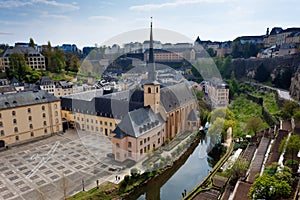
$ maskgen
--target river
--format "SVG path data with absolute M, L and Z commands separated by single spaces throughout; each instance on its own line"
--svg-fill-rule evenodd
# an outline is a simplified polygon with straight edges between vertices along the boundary
M 215 159 L 209 156 L 207 152 L 207 147 L 209 142 L 209 138 L 205 138 L 199 142 L 196 148 L 190 150 L 189 154 L 174 164 L 173 167 L 150 181 L 144 186 L 139 189 L 136 193 L 129 198 L 131 200 L 160 200 L 158 199 L 167 200 L 174 200 L 182 198 L 182 192 L 186 191 L 187 193 L 191 190 L 205 178 L 216 162 L 220 153 L 216 153 L 214 150 Z

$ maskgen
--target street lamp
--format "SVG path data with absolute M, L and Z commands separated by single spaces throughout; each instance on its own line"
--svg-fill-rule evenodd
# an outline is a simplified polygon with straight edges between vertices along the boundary
M 82 178 L 82 185 L 83 191 L 85 191 L 84 184 L 84 178 Z

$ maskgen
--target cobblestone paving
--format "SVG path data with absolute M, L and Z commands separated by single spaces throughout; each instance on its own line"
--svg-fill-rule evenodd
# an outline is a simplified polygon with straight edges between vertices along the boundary
M 110 170 L 120 168 L 106 155 L 112 152 L 111 144 L 108 138 L 94 134 L 81 133 L 81 138 L 75 131 L 71 131 L 66 134 L 55 136 L 35 142 L 14 147 L 8 150 L 0 152 L 0 199 L 19 200 L 28 199 L 28 200 L 43 199 L 62 199 L 64 194 L 64 189 L 69 194 L 82 190 L 82 178 L 85 185 L 92 184 L 97 178 L 102 182 L 116 174 Z

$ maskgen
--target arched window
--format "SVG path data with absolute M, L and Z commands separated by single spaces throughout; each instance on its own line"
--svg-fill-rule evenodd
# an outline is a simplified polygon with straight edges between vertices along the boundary
M 156 89 L 156 93 L 158 93 L 158 86 Z
M 14 129 L 14 132 L 18 132 L 18 128 L 16 126 Z
M 151 89 L 152 88 L 148 87 L 148 93 L 151 93 Z
M 45 112 L 44 114 L 43 112 L 42 117 L 45 118 L 46 116 Z

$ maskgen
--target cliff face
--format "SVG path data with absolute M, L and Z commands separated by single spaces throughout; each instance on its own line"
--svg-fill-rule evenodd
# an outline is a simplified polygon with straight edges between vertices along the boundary
M 233 60 L 231 67 L 227 72 L 226 76 L 228 76 L 233 69 L 237 78 L 239 79 L 246 78 L 244 77 L 254 79 L 260 82 L 264 82 L 269 81 L 276 87 L 287 89 L 289 89 L 291 85 L 291 82 L 293 80 L 294 83 L 292 83 L 293 87 L 298 90 L 300 87 L 300 76 L 294 79 L 292 79 L 297 71 L 298 67 L 300 67 L 300 54 L 296 55 L 283 57 L 272 58 L 258 59 L 237 59 Z M 294 86 L 297 79 L 298 81 L 297 87 Z M 291 91 L 292 94 L 295 91 Z
M 291 80 L 290 93 L 291 96 L 295 98 L 295 99 L 299 101 L 300 99 L 300 66 L 297 71 L 294 75 Z

